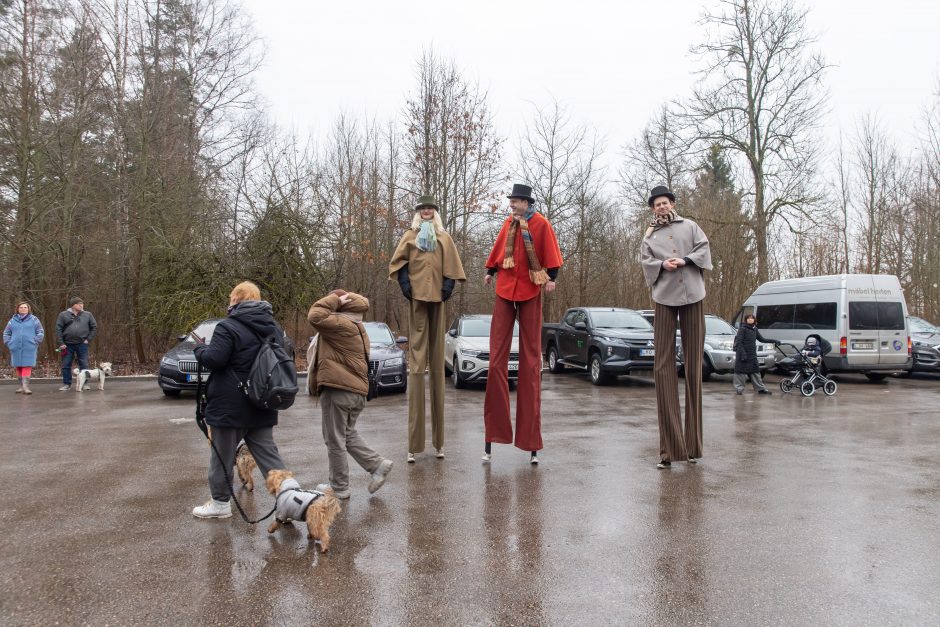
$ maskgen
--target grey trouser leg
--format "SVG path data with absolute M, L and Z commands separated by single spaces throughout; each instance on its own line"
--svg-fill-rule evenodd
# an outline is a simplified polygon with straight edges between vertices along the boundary
M 750 379 L 754 387 L 758 391 L 766 391 L 767 389 L 765 385 L 762 380 L 761 374 L 759 372 L 750 374 Z M 742 385 L 743 388 L 743 382 Z
M 733 376 L 733 384 L 735 391 L 743 392 L 746 383 L 748 378 L 748 374 L 734 373 Z
M 273 439 L 273 427 L 254 429 L 242 429 L 218 427 L 211 427 L 210 433 L 218 455 L 210 449 L 209 482 L 212 499 L 219 501 L 230 501 L 230 485 L 226 477 L 232 478 L 235 458 L 235 451 L 240 440 L 244 439 L 262 474 L 266 478 L 269 470 L 286 468 Z M 218 461 L 220 455 L 223 462 Z
M 366 403 L 365 395 L 323 386 L 320 398 L 322 413 L 322 428 L 324 440 L 327 447 L 330 470 L 330 483 L 335 491 L 346 491 L 349 487 L 349 477 L 347 453 L 364 469 L 370 473 L 375 472 L 383 458 L 368 446 L 356 430 L 356 422 Z

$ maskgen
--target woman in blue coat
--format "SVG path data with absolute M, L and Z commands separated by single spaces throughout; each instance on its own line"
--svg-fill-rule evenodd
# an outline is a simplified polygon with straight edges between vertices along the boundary
M 38 318 L 31 313 L 31 308 L 28 302 L 23 301 L 18 304 L 14 315 L 7 324 L 3 334 L 3 341 L 10 351 L 12 365 L 16 370 L 21 383 L 15 393 L 32 394 L 28 384 L 32 369 L 36 364 L 38 348 L 44 337 L 44 330 Z

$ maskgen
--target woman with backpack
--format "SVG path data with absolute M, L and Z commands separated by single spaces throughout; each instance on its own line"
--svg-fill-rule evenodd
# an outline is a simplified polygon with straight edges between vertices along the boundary
M 278 410 L 261 409 L 252 404 L 243 390 L 243 382 L 247 380 L 255 359 L 262 347 L 263 340 L 272 337 L 283 347 L 286 343 L 284 333 L 274 319 L 271 304 L 261 299 L 259 288 L 252 282 L 241 282 L 231 291 L 227 318 L 220 321 L 215 328 L 210 343 L 197 337 L 194 351 L 197 361 L 211 372 L 206 393 L 205 421 L 210 428 L 209 435 L 215 450 L 210 451 L 209 473 L 210 501 L 193 509 L 193 515 L 199 518 L 227 518 L 231 516 L 231 484 L 227 476 L 231 476 L 238 444 L 243 439 L 265 478 L 271 469 L 286 469 L 273 438 L 273 428 L 278 422 Z

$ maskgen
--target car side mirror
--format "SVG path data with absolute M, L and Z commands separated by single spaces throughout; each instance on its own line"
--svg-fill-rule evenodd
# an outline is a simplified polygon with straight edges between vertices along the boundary
M 574 328 L 580 330 L 586 330 L 587 326 L 585 322 L 581 321 L 577 321 L 574 325 Z
M 176 337 L 179 342 L 181 342 L 187 339 L 188 336 L 189 338 L 188 334 L 183 334 Z
M 457 332 L 456 329 L 451 329 L 448 331 L 448 335 L 452 336 L 450 337 L 455 337 L 457 336 Z
M 408 342 L 408 338 L 404 336 L 398 336 L 396 339 L 396 343 L 399 344 L 407 343 Z

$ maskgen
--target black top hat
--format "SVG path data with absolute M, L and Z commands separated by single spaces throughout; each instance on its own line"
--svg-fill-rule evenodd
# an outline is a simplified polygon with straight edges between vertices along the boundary
M 511 193 L 506 198 L 519 198 L 527 200 L 534 203 L 535 201 L 532 195 L 532 187 L 522 184 L 514 184 Z
M 675 195 L 665 186 L 657 186 L 652 189 L 648 200 L 648 204 L 651 208 L 654 202 L 657 197 L 664 196 L 668 197 L 674 204 L 676 200 Z

